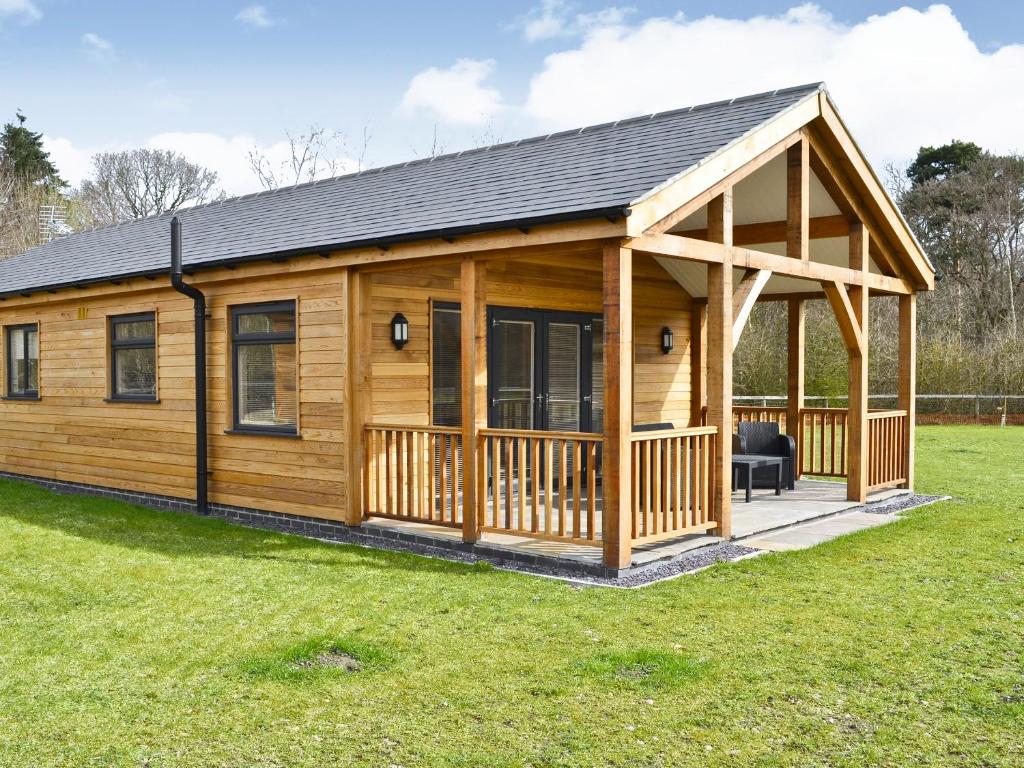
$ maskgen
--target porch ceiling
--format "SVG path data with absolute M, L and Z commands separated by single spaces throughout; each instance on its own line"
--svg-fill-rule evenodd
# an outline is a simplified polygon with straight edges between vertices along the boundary
M 734 189 L 734 225 L 743 225 L 781 221 L 786 219 L 786 159 L 784 153 L 737 184 Z M 707 297 L 707 268 L 705 264 L 675 259 L 657 258 L 658 263 L 694 298 Z M 845 267 L 849 266 L 848 237 L 812 239 L 809 246 L 811 261 Z M 841 212 L 812 170 L 810 177 L 810 200 L 809 215 L 813 218 L 839 215 Z M 775 275 L 768 281 L 763 295 L 786 293 L 814 293 L 822 291 L 818 281 Z M 707 208 L 703 207 L 680 223 L 670 231 L 676 233 L 707 228 Z M 780 241 L 746 246 L 752 249 L 785 256 L 786 244 Z M 869 266 L 872 272 L 881 275 L 881 271 L 872 259 Z M 734 280 L 742 277 L 742 270 L 736 270 Z

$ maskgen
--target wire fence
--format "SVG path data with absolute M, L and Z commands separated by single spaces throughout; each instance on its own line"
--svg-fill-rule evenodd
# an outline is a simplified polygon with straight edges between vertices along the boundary
M 917 424 L 972 424 L 1010 426 L 1024 426 L 1024 395 L 950 394 L 918 394 L 916 398 Z M 736 405 L 784 406 L 787 400 L 785 396 L 737 396 L 733 398 Z M 805 396 L 805 407 L 848 408 L 848 397 Z M 874 409 L 894 409 L 898 407 L 897 395 L 869 395 L 869 406 Z

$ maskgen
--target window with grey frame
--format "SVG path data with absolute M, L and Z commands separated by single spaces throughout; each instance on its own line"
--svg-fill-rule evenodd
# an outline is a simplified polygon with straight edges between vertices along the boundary
M 39 350 L 38 327 L 35 323 L 6 327 L 6 366 L 7 382 L 6 397 L 11 398 L 35 399 L 39 397 L 38 371 L 39 363 Z
M 157 397 L 157 373 L 156 320 L 155 313 L 139 313 L 130 315 L 116 316 L 109 319 L 111 381 L 110 400 L 136 402 L 155 401 Z
M 297 430 L 296 310 L 294 301 L 233 307 L 231 316 L 234 431 L 241 432 L 295 435 Z
M 431 392 L 432 414 L 432 425 L 437 426 L 461 426 L 461 316 L 459 303 L 433 302 L 432 307 Z

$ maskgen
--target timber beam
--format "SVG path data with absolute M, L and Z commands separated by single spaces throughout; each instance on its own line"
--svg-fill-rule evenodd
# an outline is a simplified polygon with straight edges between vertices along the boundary
M 734 225 L 733 238 L 734 245 L 739 246 L 787 242 L 787 221 L 780 220 Z M 848 236 L 850 228 L 849 221 L 845 215 L 839 214 L 809 218 L 809 236 L 810 240 L 843 237 Z M 681 231 L 675 234 L 681 236 L 708 241 L 707 228 Z
M 735 268 L 769 270 L 778 275 L 820 282 L 840 282 L 848 285 L 867 286 L 872 292 L 900 295 L 905 295 L 913 292 L 913 286 L 904 279 L 813 261 L 805 261 L 736 246 L 731 246 L 668 234 L 645 235 L 624 241 L 624 246 L 636 251 L 663 257 L 680 259 L 712 264 L 732 263 Z

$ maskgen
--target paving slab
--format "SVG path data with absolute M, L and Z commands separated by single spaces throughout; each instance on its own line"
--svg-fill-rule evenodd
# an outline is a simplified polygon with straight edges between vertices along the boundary
M 897 519 L 897 515 L 881 515 L 855 511 L 837 514 L 826 519 L 804 523 L 787 528 L 744 539 L 742 545 L 758 549 L 773 551 L 787 551 L 810 548 L 826 541 L 861 530 L 887 524 Z

